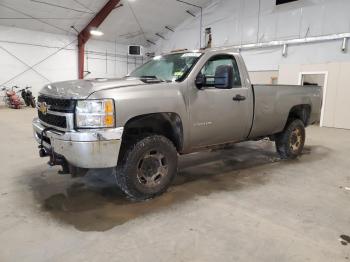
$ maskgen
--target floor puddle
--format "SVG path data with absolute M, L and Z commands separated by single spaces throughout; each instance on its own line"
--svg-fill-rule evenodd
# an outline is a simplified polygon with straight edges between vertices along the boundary
M 265 184 L 269 181 L 269 170 L 273 168 L 279 168 L 280 163 L 272 142 L 261 141 L 263 142 L 248 142 L 237 145 L 229 149 L 198 153 L 181 157 L 178 175 L 173 184 L 167 192 L 161 196 L 145 202 L 133 202 L 127 199 L 123 193 L 115 186 L 113 170 L 95 171 L 91 170 L 86 177 L 74 179 L 59 176 L 52 170 L 40 176 L 34 172 L 30 182 L 30 186 L 36 199 L 44 211 L 49 213 L 61 222 L 69 224 L 82 231 L 105 231 L 132 219 L 169 208 L 176 204 L 201 196 L 205 196 L 214 192 L 227 191 L 237 191 Z M 314 150 L 310 148 L 306 150 Z

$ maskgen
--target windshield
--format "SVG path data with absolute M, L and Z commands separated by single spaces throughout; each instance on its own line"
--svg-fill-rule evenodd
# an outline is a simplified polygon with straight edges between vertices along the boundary
M 134 70 L 129 76 L 131 77 L 146 78 L 156 78 L 160 80 L 167 81 L 182 81 L 187 75 L 198 60 L 202 53 L 194 52 L 187 52 L 185 53 L 178 53 L 170 54 L 162 56 L 157 56 L 148 62 Z

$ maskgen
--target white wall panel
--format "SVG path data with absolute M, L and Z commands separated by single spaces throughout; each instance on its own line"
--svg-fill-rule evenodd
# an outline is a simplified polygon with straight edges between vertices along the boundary
M 257 17 L 259 13 L 259 2 L 261 3 L 260 0 L 252 0 L 248 1 L 243 1 L 243 9 L 242 11 L 243 17 Z M 261 4 L 260 5 L 260 11 L 261 9 Z
M 314 6 L 307 6 L 302 9 L 301 31 L 300 33 L 301 37 L 310 36 L 316 36 L 323 35 L 323 22 L 320 22 L 324 20 L 325 13 L 325 9 L 326 9 L 325 5 L 318 5 Z
M 86 50 L 87 54 L 85 56 L 87 62 L 85 64 L 85 70 L 91 72 L 87 77 L 90 78 L 97 78 L 95 77 L 103 78 L 122 77 L 129 73 L 142 64 L 144 60 L 142 57 L 138 57 L 132 56 L 127 57 L 128 50 L 128 46 L 126 45 L 113 42 L 106 42 L 91 40 L 86 44 Z
M 277 80 L 278 82 L 278 71 L 250 71 L 249 73 L 250 79 L 252 84 L 273 84 L 273 79 Z
M 77 59 L 75 43 L 72 43 L 76 37 L 38 32 L 10 27 L 0 26 L 0 85 L 10 87 L 16 85 L 22 87 L 29 86 L 33 86 L 33 93 L 36 95 L 38 91 L 42 86 L 50 81 L 58 81 L 77 78 Z M 66 49 L 60 50 L 60 48 L 66 46 Z M 7 53 L 2 49 L 6 49 L 9 53 Z M 33 70 L 28 68 L 34 66 Z
M 0 26 L 0 85 L 8 87 L 16 85 L 21 87 L 32 86 L 35 97 L 42 86 L 50 82 L 69 80 L 77 78 L 77 49 L 76 36 L 60 35 L 10 27 Z M 135 68 L 135 59 L 131 58 L 128 65 L 126 60 L 127 46 L 111 42 L 106 42 L 94 40 L 90 40 L 86 46 L 85 69 L 92 73 L 87 78 L 98 77 L 122 77 Z M 142 63 L 142 58 L 136 59 L 136 67 Z M 27 69 L 35 64 L 34 69 Z
M 337 32 L 349 32 L 350 30 L 350 1 L 346 0 L 331 0 L 333 1 L 328 1 L 325 5 L 324 19 L 322 20 L 323 28 L 323 34 L 331 34 L 336 31 Z
M 350 119 L 349 115 L 350 111 L 350 105 L 349 101 L 350 95 L 350 63 L 343 63 L 340 65 L 339 76 L 337 86 L 336 98 L 335 102 L 336 104 L 336 108 L 334 114 L 334 126 L 338 128 L 343 128 L 350 129 Z
M 272 14 L 268 14 L 260 17 L 260 29 L 259 38 L 260 42 L 267 42 L 275 40 L 276 38 L 277 23 L 276 22 L 277 18 L 276 15 Z
M 268 15 L 272 13 L 275 9 L 276 8 L 275 1 L 267 0 L 261 0 L 260 5 L 260 11 L 262 15 Z
M 299 37 L 301 18 L 301 9 L 291 9 L 293 10 L 289 10 L 278 12 L 276 12 L 277 19 L 276 22 L 276 36 L 275 36 L 277 40 L 281 40 L 297 38 Z
M 257 19 L 254 17 L 245 17 L 243 21 L 244 21 L 243 25 L 242 26 L 242 35 L 241 43 L 244 44 L 256 43 L 257 39 L 258 27 L 257 28 L 258 23 Z

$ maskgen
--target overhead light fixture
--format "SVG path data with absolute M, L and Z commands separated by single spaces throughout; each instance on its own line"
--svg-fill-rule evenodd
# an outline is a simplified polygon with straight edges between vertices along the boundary
M 157 45 L 152 41 L 150 40 L 146 40 L 147 42 L 153 45 Z
M 172 32 L 175 32 L 174 29 L 170 28 L 172 27 L 166 26 L 165 25 L 165 29 L 166 29 Z
M 90 34 L 94 36 L 100 36 L 104 35 L 104 33 L 96 28 L 90 30 Z
M 155 34 L 155 35 L 165 40 L 165 37 L 158 33 Z
M 190 11 L 191 10 L 186 10 L 186 14 L 187 13 L 192 16 L 195 17 L 197 16 Z

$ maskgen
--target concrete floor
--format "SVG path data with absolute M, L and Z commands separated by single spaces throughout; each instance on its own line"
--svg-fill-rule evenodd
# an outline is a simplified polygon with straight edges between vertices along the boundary
M 45 164 L 48 159 L 40 159 L 32 135 L 30 122 L 35 113 L 34 109 L 14 110 L 0 108 L 0 157 L 1 161 L 0 204 L 0 261 L 182 261 L 346 261 L 350 260 L 350 242 L 341 241 L 340 235 L 350 235 L 350 131 L 312 127 L 307 129 L 307 141 L 303 156 L 297 161 L 279 161 L 271 142 L 266 141 L 242 143 L 233 149 L 182 156 L 179 174 L 174 184 L 165 195 L 151 201 L 140 203 L 128 202 L 113 184 L 113 174 L 107 170 L 103 172 L 90 172 L 86 178 L 74 179 L 56 174 L 58 168 L 50 168 Z

